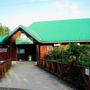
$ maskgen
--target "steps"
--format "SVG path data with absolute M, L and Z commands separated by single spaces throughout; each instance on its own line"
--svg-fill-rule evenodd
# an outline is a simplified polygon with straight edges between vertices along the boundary
M 37 64 L 37 61 L 12 61 L 12 64 L 29 64 L 33 65 Z
M 27 90 L 29 89 L 25 89 L 17 88 L 6 88 L 0 87 L 0 90 Z M 31 90 L 30 88 L 29 90 Z

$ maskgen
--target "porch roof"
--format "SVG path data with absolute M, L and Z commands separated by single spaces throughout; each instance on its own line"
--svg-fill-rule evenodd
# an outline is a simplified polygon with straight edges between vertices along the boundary
M 17 45 L 26 44 L 33 44 L 33 41 L 28 38 L 23 39 L 25 38 L 21 39 L 23 38 L 18 38 L 16 39 L 16 43 Z
M 0 44 L 3 44 L 3 41 L 7 38 L 8 38 L 9 35 L 5 35 L 5 36 L 0 37 Z
M 53 43 L 57 42 L 55 43 L 64 42 L 90 42 L 90 18 L 85 18 L 87 19 L 78 19 L 62 20 L 50 21 L 46 21 L 36 22 L 31 25 L 28 27 L 26 27 L 21 25 L 19 26 L 31 35 L 37 40 L 40 42 L 45 43 Z

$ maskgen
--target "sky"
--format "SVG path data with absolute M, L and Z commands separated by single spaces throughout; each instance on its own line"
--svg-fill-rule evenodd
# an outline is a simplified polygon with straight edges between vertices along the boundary
M 21 25 L 28 26 L 32 24 L 34 22 L 40 21 L 57 20 L 67 19 L 84 18 L 90 18 L 90 0 L 1 0 L 0 3 L 0 24 L 1 22 L 3 26 L 4 25 L 8 26 L 11 30 L 11 31 L 15 29 L 17 26 Z

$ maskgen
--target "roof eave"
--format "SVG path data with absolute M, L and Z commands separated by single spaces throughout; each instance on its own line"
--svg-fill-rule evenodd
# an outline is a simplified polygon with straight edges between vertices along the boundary
M 38 43 L 43 43 L 41 41 L 36 38 L 26 30 L 20 25 L 19 28 L 23 29 L 23 30 L 35 39 Z
M 3 41 L 4 42 L 8 39 L 15 33 L 17 32 L 17 30 L 21 28 L 22 30 L 35 39 L 38 43 L 43 43 L 41 41 L 34 37 L 32 36 L 34 35 L 32 35 L 27 31 L 20 25 L 16 28 L 15 29 L 8 37 L 8 38 Z
M 65 41 L 42 41 L 43 45 L 45 43 L 53 44 L 56 43 L 75 43 L 73 42 L 78 43 L 78 42 L 81 43 L 86 42 L 86 43 L 90 42 L 90 40 L 73 40 L 67 41 L 69 40 Z

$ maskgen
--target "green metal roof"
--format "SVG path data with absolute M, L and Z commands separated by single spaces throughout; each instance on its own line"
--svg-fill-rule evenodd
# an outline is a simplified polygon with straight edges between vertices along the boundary
M 61 20 L 47 21 L 35 22 L 31 25 L 28 27 L 24 27 L 26 26 L 21 25 L 12 33 L 10 34 L 8 38 L 16 32 L 18 32 L 18 29 L 21 28 L 36 40 L 41 43 L 59 43 L 66 42 L 64 43 L 69 42 L 90 42 L 90 18 L 87 18 L 83 19 L 73 19 L 65 20 Z M 7 36 L 3 36 L 5 37 L 0 37 L 0 43 L 4 42 L 2 41 L 7 39 L 4 39 L 8 37 Z M 24 44 L 28 42 L 23 42 L 22 39 L 20 43 L 20 39 L 19 42 L 17 41 L 18 43 L 16 44 L 21 43 L 25 43 Z
M 25 38 L 21 39 L 23 38 L 18 38 L 17 37 L 16 42 L 17 45 L 22 44 L 33 44 L 33 41 L 28 38 L 23 39 Z
M 31 25 L 28 27 L 20 26 L 36 39 L 41 42 L 64 42 L 77 41 L 81 42 L 83 41 L 87 42 L 85 41 L 90 41 L 90 18 L 85 18 L 87 19 L 76 19 L 66 20 L 62 20 L 50 21 L 36 22 Z
M 41 41 L 41 36 L 40 38 L 39 33 L 34 30 L 31 29 L 22 25 L 20 25 L 21 28 L 25 30 L 25 31 L 31 35 L 33 36 L 31 37 L 34 37 L 37 41 Z
M 1 37 L 0 38 L 0 44 L 2 44 L 5 39 L 8 38 L 8 35 L 6 35 Z

